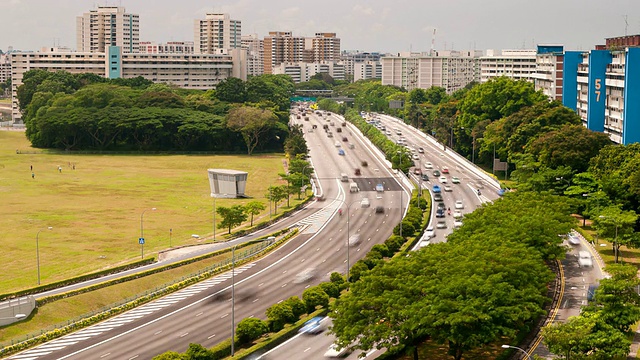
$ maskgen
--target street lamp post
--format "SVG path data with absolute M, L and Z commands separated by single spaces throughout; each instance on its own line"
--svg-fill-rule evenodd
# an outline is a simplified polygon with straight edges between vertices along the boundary
M 216 198 L 214 195 L 213 200 L 213 240 L 215 243 L 216 239 Z
M 521 352 L 525 355 L 527 359 L 531 360 L 531 358 L 527 352 L 523 349 L 519 347 L 508 345 L 502 345 L 502 348 L 506 348 L 504 349 L 510 348 L 515 349 Z
M 141 259 L 145 258 L 144 257 L 144 245 L 145 241 L 144 236 L 143 219 L 144 213 L 150 209 L 146 209 L 141 213 L 140 220 L 140 237 L 139 242 L 141 246 Z M 155 211 L 156 209 L 157 208 L 152 208 L 149 210 Z
M 615 228 L 614 243 L 613 241 L 614 255 L 615 263 L 618 263 L 618 248 L 617 244 L 618 228 L 618 219 L 614 217 L 613 219 L 614 221 Z M 612 218 L 600 214 L 599 218 L 603 219 L 610 218 Z
M 402 211 L 403 207 L 403 203 L 402 202 L 403 198 L 402 196 L 403 192 L 401 192 L 400 201 L 400 236 L 402 237 L 403 230 L 402 227 L 402 216 L 403 212 Z M 404 153 L 399 151 L 398 150 L 398 154 L 400 154 L 400 163 L 402 163 L 402 157 Z
M 48 227 L 41 229 L 37 232 L 36 239 L 36 243 L 37 271 L 37 284 L 40 285 L 41 281 L 40 282 L 41 277 L 40 276 L 40 269 L 39 250 L 39 236 L 40 232 L 46 229 L 47 230 L 52 230 L 53 228 L 49 226 L 50 227 Z
M 234 346 L 235 340 L 234 342 L 235 334 L 235 250 L 237 246 L 247 244 L 246 242 L 241 244 L 237 244 L 232 247 L 232 304 L 231 327 L 232 334 L 231 337 L 231 357 L 233 357 L 235 352 L 234 351 Z M 267 239 L 264 239 L 253 242 L 249 242 L 252 244 L 256 244 L 261 243 L 267 241 L 272 241 L 276 239 L 272 237 L 268 237 Z
M 588 199 L 589 194 L 587 193 L 583 193 L 582 196 L 587 200 L 586 205 L 586 212 L 589 213 L 589 207 L 588 209 L 589 204 Z M 586 217 L 584 213 L 583 216 L 583 229 L 586 225 Z

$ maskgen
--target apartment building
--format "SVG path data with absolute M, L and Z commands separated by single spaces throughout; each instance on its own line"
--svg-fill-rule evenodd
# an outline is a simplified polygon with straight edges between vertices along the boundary
M 352 77 L 354 82 L 361 80 L 376 79 L 382 79 L 382 64 L 378 61 L 368 61 L 366 62 L 358 62 L 353 64 L 353 68 Z
M 273 68 L 284 62 L 293 63 L 303 62 L 303 58 L 305 47 L 305 37 L 294 37 L 291 32 L 285 31 L 271 31 L 268 36 L 265 37 L 263 42 L 264 50 L 263 56 L 264 64 L 263 68 L 265 74 L 273 74 Z
M 236 77 L 246 81 L 246 59 L 243 55 L 241 49 L 231 49 L 228 54 L 158 54 L 126 53 L 119 47 L 109 47 L 107 53 L 89 52 L 74 52 L 67 49 L 52 48 L 37 52 L 17 52 L 11 54 L 12 92 L 12 115 L 14 123 L 21 123 L 21 115 L 17 100 L 17 87 L 21 85 L 24 73 L 30 70 L 39 69 L 50 71 L 58 71 L 62 70 L 72 73 L 90 73 L 109 78 L 134 78 L 140 76 L 154 82 L 171 84 L 188 89 L 213 89 L 221 81 L 230 77 Z
M 241 21 L 231 19 L 229 14 L 208 13 L 205 19 L 196 19 L 194 22 L 194 34 L 195 52 L 202 54 L 214 54 L 224 50 L 241 48 Z
M 11 67 L 10 54 L 0 54 L 0 83 L 4 83 L 9 79 L 11 78 Z
M 139 45 L 140 53 L 149 54 L 194 54 L 194 42 L 190 41 L 173 41 L 165 43 L 159 43 L 151 41 L 146 41 L 144 42 L 140 42 Z
M 552 100 L 562 101 L 564 88 L 564 46 L 553 44 L 542 44 L 537 46 L 536 65 L 536 71 L 532 76 L 535 89 L 540 90 Z
M 309 62 L 336 61 L 340 60 L 340 39 L 336 37 L 336 33 L 315 33 L 314 37 L 310 39 L 311 43 L 311 58 Z
M 363 79 L 369 79 L 366 74 L 371 70 L 371 78 L 381 79 L 382 75 L 382 67 L 380 61 L 380 59 L 383 55 L 377 52 L 345 51 L 342 51 L 341 56 L 341 61 L 345 66 L 345 70 L 349 79 L 355 81 Z M 356 65 L 361 63 L 366 63 L 371 64 L 371 67 L 364 65 L 356 69 Z
M 122 49 L 123 53 L 135 53 L 139 52 L 139 15 L 126 13 L 125 7 L 107 6 L 98 6 L 98 8 L 90 11 L 76 18 L 76 27 L 77 51 L 82 53 L 89 52 L 94 52 L 103 53 L 111 46 L 118 46 Z
M 520 49 L 516 50 L 487 50 L 485 56 L 480 57 L 480 82 L 484 83 L 493 78 L 504 76 L 516 80 L 523 80 L 532 81 L 532 74 L 536 73 L 536 58 L 537 52 L 533 49 Z
M 251 34 L 247 35 L 242 35 L 241 40 L 241 47 L 246 51 L 247 55 L 247 75 L 254 76 L 262 75 L 264 72 L 264 41 L 261 39 L 259 39 L 257 34 Z
M 436 86 L 444 88 L 450 94 L 461 89 L 473 81 L 480 82 L 480 59 L 482 51 L 474 50 L 464 51 L 446 50 L 444 51 L 436 51 L 432 54 L 420 53 L 400 53 L 396 56 L 386 56 L 381 58 L 382 68 L 382 85 L 390 85 L 402 87 L 409 91 L 418 88 L 426 89 Z
M 344 65 L 338 62 L 323 61 L 312 63 L 307 62 L 285 63 L 280 63 L 272 69 L 272 74 L 282 74 L 289 75 L 295 83 L 306 82 L 310 80 L 315 75 L 319 73 L 326 73 L 336 80 L 345 80 L 345 69 Z

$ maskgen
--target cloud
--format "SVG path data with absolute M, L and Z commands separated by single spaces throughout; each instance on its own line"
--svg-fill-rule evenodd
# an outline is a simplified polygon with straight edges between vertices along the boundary
M 360 15 L 373 16 L 375 12 L 373 8 L 371 7 L 367 7 L 360 5 L 355 5 L 353 8 L 353 12 L 357 14 L 355 15 Z
M 298 7 L 289 7 L 291 8 L 286 8 L 282 10 L 281 11 L 281 15 L 286 18 L 297 18 L 297 16 L 301 14 L 301 9 Z

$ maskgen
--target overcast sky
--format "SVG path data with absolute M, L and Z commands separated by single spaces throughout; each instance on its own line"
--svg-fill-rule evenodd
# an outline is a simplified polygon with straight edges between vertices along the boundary
M 95 1 L 69 0 L 0 0 L 0 49 L 38 50 L 42 47 L 58 45 L 76 48 L 76 17 L 99 5 L 114 5 L 126 7 L 127 12 L 140 14 L 140 41 L 193 41 L 193 20 L 205 17 L 206 12 L 223 12 L 242 22 L 243 34 L 255 33 L 262 38 L 270 31 L 292 31 L 295 36 L 311 36 L 317 32 L 336 32 L 342 43 L 341 49 L 384 52 L 415 51 L 426 51 L 430 48 L 433 30 L 436 29 L 435 49 L 512 49 L 531 48 L 540 43 L 564 44 L 568 50 L 587 50 L 604 42 L 605 37 L 624 36 L 626 15 L 628 24 L 628 34 L 640 34 L 640 0 L 383 0 L 295 0 L 125 0 Z

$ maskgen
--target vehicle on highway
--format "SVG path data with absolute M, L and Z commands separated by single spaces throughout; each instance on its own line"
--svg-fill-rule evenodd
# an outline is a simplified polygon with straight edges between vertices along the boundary
M 297 274 L 293 282 L 298 284 L 306 282 L 314 278 L 316 273 L 316 272 L 315 268 L 308 268 Z
M 462 212 L 458 210 L 455 210 L 453 213 L 453 217 L 457 219 L 462 217 Z
M 361 170 L 359 168 L 355 168 L 357 169 L 354 169 L 354 174 L 359 176 L 360 174 L 361 176 Z
M 376 205 L 375 212 L 376 213 L 384 213 L 384 206 L 379 206 L 381 205 L 377 206 Z
M 415 154 L 412 156 L 413 160 L 418 160 L 420 159 L 419 155 Z
M 316 316 L 306 322 L 305 323 L 302 328 L 300 328 L 298 332 L 304 334 L 317 334 L 325 330 L 327 326 L 327 321 L 325 321 L 325 317 L 320 316 Z
M 441 193 L 435 193 L 433 197 L 433 201 L 438 202 L 443 202 L 444 200 Z
M 456 210 L 457 209 L 462 209 L 464 208 L 464 204 L 463 204 L 462 200 L 456 200 L 455 205 L 454 204 Z
M 455 184 L 459 184 L 460 183 L 460 179 L 458 177 L 454 176 L 453 176 L 451 180 L 451 182 Z
M 341 143 L 339 142 L 335 142 L 335 147 L 341 147 Z
M 424 181 L 429 181 L 429 179 L 428 174 L 424 173 L 421 175 L 421 179 Z
M 420 248 L 430 245 L 430 240 L 428 239 L 427 239 L 420 241 L 420 243 L 418 245 L 419 249 Z
M 436 224 L 436 228 L 439 229 L 443 229 L 447 228 L 446 222 L 444 221 L 438 221 Z
M 573 233 L 569 233 L 568 235 L 567 233 L 567 238 L 568 242 L 572 245 L 580 245 L 581 243 L 580 239 L 577 235 Z
M 445 209 L 443 208 L 438 208 L 436 211 L 436 218 L 444 218 L 445 216 Z
M 342 128 L 336 128 L 336 132 L 341 133 L 342 132 Z
M 435 228 L 434 230 L 433 226 L 429 226 L 425 231 L 424 235 L 426 239 L 430 239 L 434 237 L 435 237 Z
M 421 169 L 420 171 L 419 167 L 415 167 L 414 170 L 414 174 L 417 175 L 421 175 Z
M 350 190 L 349 188 L 350 193 L 359 192 L 360 190 L 356 182 L 351 182 L 350 185 Z
M 345 154 L 345 153 L 343 149 L 339 149 L 338 151 L 338 155 L 344 156 Z
M 360 234 L 354 234 L 349 237 L 348 244 L 350 246 L 355 246 L 359 244 L 361 240 Z
M 445 174 L 449 174 L 449 170 L 448 167 L 443 167 L 442 169 L 442 173 Z
M 342 137 L 342 141 L 344 142 L 348 142 L 348 138 L 346 137 Z
M 444 176 L 440 176 L 439 179 L 440 182 L 443 183 L 447 183 L 447 178 Z
M 433 169 L 433 164 L 430 162 L 426 162 L 424 165 L 425 169 Z
M 333 136 L 331 132 L 328 132 L 327 135 L 327 137 L 332 138 Z
M 588 251 L 579 251 L 578 256 L 578 262 L 579 266 L 584 267 L 589 267 L 593 266 L 593 261 L 591 255 Z
M 439 185 L 433 185 L 432 190 L 434 194 L 440 193 L 441 191 L 441 189 Z
M 354 144 L 350 143 L 348 145 L 349 150 L 350 149 L 354 149 Z
M 341 181 L 344 182 L 348 182 L 349 180 L 348 175 L 345 173 L 341 173 Z
M 379 192 L 384 192 L 384 185 L 381 183 L 380 183 L 376 185 L 376 191 Z
M 361 206 L 362 208 L 366 208 L 370 206 L 370 202 L 368 198 L 364 197 L 366 198 L 362 198 L 361 202 Z
M 424 149 L 421 147 L 419 147 L 418 150 L 419 153 L 424 153 Z
M 433 176 L 437 177 L 441 176 L 441 174 L 439 170 L 434 170 L 433 172 Z
M 324 353 L 324 357 L 328 357 L 332 358 L 343 357 L 347 354 L 349 353 L 349 348 L 347 347 L 340 349 L 339 349 L 338 345 L 334 344 L 331 344 L 326 352 Z
M 362 160 L 361 162 L 361 166 L 366 167 L 368 166 L 368 162 L 366 160 Z
M 438 203 L 437 206 L 438 209 L 444 209 L 442 210 L 446 209 L 446 207 L 444 203 Z
M 452 187 L 448 185 L 445 185 L 443 188 L 444 191 L 447 192 L 452 192 Z
M 453 224 L 454 229 L 455 228 L 458 228 L 462 226 L 462 221 L 460 219 L 456 219 Z

